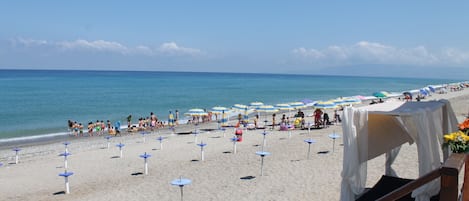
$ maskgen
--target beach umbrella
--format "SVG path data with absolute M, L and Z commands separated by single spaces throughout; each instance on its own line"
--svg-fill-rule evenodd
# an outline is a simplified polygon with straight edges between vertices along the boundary
M 309 99 L 302 99 L 300 102 L 304 103 L 303 104 L 308 106 L 309 105 L 313 104 L 315 102 L 313 100 Z
M 288 104 L 293 107 L 295 109 L 300 109 L 305 108 L 307 107 L 305 103 L 301 102 L 292 102 Z
M 194 109 L 187 110 L 189 111 L 184 114 L 186 116 L 190 116 L 194 118 L 196 118 L 196 122 L 198 122 L 200 117 L 205 116 L 209 115 L 208 114 L 204 109 L 196 108 L 192 108 Z
M 234 104 L 232 107 L 233 110 L 239 112 L 239 113 L 244 112 L 246 112 L 249 108 L 249 106 L 241 104 Z
M 340 135 L 333 132 L 332 134 L 329 134 L 329 138 L 333 139 L 333 147 L 332 151 L 334 152 L 335 146 L 335 140 L 338 138 L 340 138 Z
M 279 111 L 278 109 L 271 105 L 263 105 L 256 109 L 257 112 L 264 113 L 265 115 L 265 122 L 267 122 L 267 114 L 270 113 L 274 113 Z
M 160 150 L 164 149 L 163 148 L 163 143 L 164 137 L 160 136 L 157 138 L 155 139 L 158 140 L 160 143 Z
M 234 104 L 232 107 L 233 110 L 242 111 L 243 111 L 249 107 L 247 105 L 239 104 Z
M 278 112 L 280 110 L 275 107 L 271 105 L 263 105 L 256 109 L 257 112 L 272 113 Z
M 68 152 L 68 145 L 70 145 L 70 142 L 63 142 L 65 143 L 61 143 L 65 146 L 65 152 Z
M 201 161 L 204 161 L 204 147 L 208 144 L 204 143 L 203 142 L 202 140 L 200 144 L 197 144 L 197 147 L 198 145 L 201 149 Z
M 168 125 L 171 129 L 172 128 L 175 126 L 175 118 L 173 113 L 171 112 L 173 111 L 169 111 L 168 118 Z
M 317 143 L 316 142 L 316 140 L 314 140 L 310 138 L 311 139 L 307 139 L 303 141 L 307 143 L 308 143 L 308 148 L 307 159 L 310 159 L 310 154 L 311 144 Z
M 275 107 L 281 111 L 289 111 L 289 116 L 291 116 L 291 113 L 290 115 L 291 111 L 295 108 L 290 105 L 285 103 L 280 103 L 282 104 L 276 104 Z
M 228 122 L 228 117 L 226 112 L 222 112 L 221 122 L 222 126 L 227 126 Z
M 195 124 L 194 131 L 192 133 L 194 136 L 194 143 L 197 144 L 198 140 L 197 141 L 198 137 L 198 136 L 200 132 L 198 128 L 198 124 Z
M 263 151 L 259 151 L 255 153 L 257 154 L 255 155 L 259 155 L 261 158 L 261 176 L 263 176 L 263 169 L 264 157 L 272 154 L 269 152 Z
M 237 149 L 236 145 L 239 139 L 237 137 L 233 137 L 234 138 L 231 138 L 232 143 L 233 141 L 233 154 L 236 154 L 237 150 Z
M 125 145 L 121 143 L 115 145 L 118 147 L 119 147 L 120 153 L 120 158 L 124 157 L 123 156 L 123 148 Z
M 336 108 L 337 106 L 334 102 L 330 101 L 320 101 L 316 102 L 313 106 L 315 108 L 323 109 L 327 109 Z
M 19 151 L 21 151 L 21 149 L 17 147 L 15 147 L 15 148 L 11 150 L 15 151 L 15 164 L 18 164 L 19 162 Z
M 178 186 L 180 187 L 181 197 L 181 201 L 183 201 L 183 188 L 186 184 L 187 185 L 191 184 L 191 180 L 190 179 L 182 178 L 182 175 L 180 178 L 176 179 L 171 182 L 172 185 Z
M 269 134 L 269 133 L 264 130 L 261 134 L 263 135 L 263 141 L 262 145 L 261 150 L 264 151 L 264 147 L 266 146 L 266 135 Z
M 184 114 L 187 116 L 195 116 L 197 117 L 204 116 L 208 115 L 207 111 L 206 113 L 204 109 L 196 108 L 192 108 L 194 109 L 187 110 L 189 111 Z
M 361 102 L 361 100 L 357 98 L 349 97 L 348 98 L 344 98 L 343 100 L 345 103 L 353 105 L 354 104 L 360 104 Z
M 402 93 L 404 94 L 402 95 L 407 96 L 411 97 L 410 98 L 411 100 L 413 96 L 411 95 L 413 94 L 407 91 Z
M 217 106 L 215 108 L 214 106 L 211 110 L 212 113 L 219 114 L 223 114 L 221 113 L 226 112 L 230 111 L 230 109 L 225 107 Z
M 420 88 L 419 93 L 425 96 L 429 95 L 428 94 L 428 93 L 425 89 L 421 89 Z
M 357 98 L 363 101 L 372 100 L 377 99 L 377 97 L 373 96 L 367 96 L 357 95 L 359 96 L 354 96 Z
M 148 175 L 148 165 L 147 160 L 150 156 L 151 158 L 151 155 L 146 153 L 146 152 L 142 155 L 139 156 L 144 159 L 144 174 L 147 175 Z
M 73 172 L 67 172 L 67 171 L 66 169 L 64 173 L 61 173 L 58 175 L 64 177 L 65 181 L 65 186 L 66 190 L 65 193 L 68 194 L 70 193 L 70 190 L 68 178 L 69 176 L 73 175 Z
M 141 131 L 140 134 L 142 135 L 143 139 L 143 143 L 147 142 L 146 141 L 146 137 L 144 137 L 148 134 L 151 134 L 149 132 L 145 131 Z
M 113 137 L 111 136 L 108 135 L 108 136 L 103 137 L 107 140 L 107 149 L 109 149 L 110 145 L 110 139 Z
M 257 102 L 252 102 L 248 105 L 252 108 L 254 108 L 254 109 L 264 105 L 264 103 L 256 101 Z
M 429 90 L 434 93 L 436 92 L 436 91 L 435 87 L 431 86 L 428 86 Z
M 247 110 L 249 109 L 247 108 L 244 109 L 243 121 L 247 122 L 249 118 L 249 115 L 251 110 Z
M 374 92 L 372 95 L 378 98 L 384 98 L 388 97 L 389 93 L 388 93 L 384 91 L 379 91 L 381 92 Z
M 338 106 L 343 105 L 347 105 L 349 104 L 345 102 L 344 99 L 340 98 L 335 99 L 329 100 L 332 102 L 336 105 Z

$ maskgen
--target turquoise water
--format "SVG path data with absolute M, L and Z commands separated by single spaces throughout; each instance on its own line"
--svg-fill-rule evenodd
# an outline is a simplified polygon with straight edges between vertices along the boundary
M 171 72 L 74 71 L 28 70 L 0 70 L 1 109 L 0 116 L 0 139 L 25 136 L 33 136 L 66 132 L 68 119 L 84 123 L 98 120 L 125 121 L 125 117 L 131 114 L 135 119 L 149 116 L 151 111 L 156 113 L 160 119 L 166 121 L 168 112 L 178 109 L 182 114 L 191 108 L 204 108 L 209 109 L 215 106 L 222 106 L 229 107 L 237 103 L 246 104 L 256 101 L 272 104 L 297 101 L 304 99 L 325 100 L 341 96 L 364 95 L 370 95 L 374 92 L 383 90 L 400 92 L 405 90 L 416 89 L 432 84 L 438 84 L 456 82 L 460 80 L 426 79 L 357 77 L 335 76 L 295 75 L 261 74 L 205 73 Z

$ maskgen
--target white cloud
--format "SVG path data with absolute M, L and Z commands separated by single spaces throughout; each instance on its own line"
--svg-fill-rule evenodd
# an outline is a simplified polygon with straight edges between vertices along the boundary
M 298 49 L 294 49 L 293 52 L 295 54 L 297 54 L 303 57 L 313 58 L 316 59 L 320 59 L 324 57 L 325 57 L 325 55 L 319 51 L 314 49 L 307 50 L 306 48 L 296 48 Z
M 302 47 L 293 49 L 292 53 L 295 57 L 300 59 L 305 62 L 323 64 L 387 64 L 414 65 L 418 65 L 422 66 L 427 65 L 454 65 L 469 64 L 469 52 L 466 52 L 454 49 L 447 49 L 439 52 L 431 51 L 424 46 L 420 46 L 409 48 L 400 48 L 375 42 L 361 41 L 353 45 L 347 46 L 341 46 L 333 45 L 321 50 L 313 48 L 309 49 Z
M 61 51 L 73 51 L 77 50 L 84 51 L 91 51 L 108 52 L 121 54 L 126 55 L 134 55 L 157 56 L 194 56 L 203 55 L 202 51 L 198 49 L 180 46 L 174 42 L 167 42 L 162 44 L 157 48 L 151 48 L 145 45 L 140 45 L 133 47 L 127 46 L 118 42 L 111 41 L 99 40 L 90 41 L 81 39 L 72 41 L 62 41 L 58 42 L 52 41 L 29 39 L 18 38 L 10 40 L 10 42 L 13 48 L 20 46 L 26 48 L 36 48 L 43 47 L 54 48 Z
M 44 40 L 41 40 L 27 39 L 19 37 L 20 38 L 10 40 L 10 43 L 11 41 L 12 45 L 17 46 L 19 45 L 27 47 L 33 46 L 37 46 L 46 45 L 48 44 L 48 42 Z
M 179 46 L 174 42 L 166 42 L 168 43 L 163 43 L 158 49 L 158 51 L 162 52 L 162 53 L 174 55 L 174 54 L 178 55 L 181 54 L 194 55 L 198 55 L 202 53 L 200 50 L 192 48 L 183 47 Z
M 75 41 L 65 41 L 56 43 L 57 46 L 66 50 L 81 49 L 87 49 L 101 51 L 118 52 L 116 53 L 126 54 L 130 52 L 131 50 L 127 47 L 117 42 L 108 41 L 100 40 L 93 41 L 81 40 L 77 40 Z

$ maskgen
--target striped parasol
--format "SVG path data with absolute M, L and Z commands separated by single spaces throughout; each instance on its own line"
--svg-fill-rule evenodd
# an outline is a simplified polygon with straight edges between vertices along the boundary
M 284 103 L 282 104 L 276 104 L 275 107 L 282 111 L 289 111 L 289 116 L 291 116 L 291 111 L 296 108 L 293 107 L 289 104 Z
M 308 107 L 302 102 L 292 102 L 288 104 L 293 107 L 295 109 L 300 109 Z
M 192 109 L 191 109 L 187 112 L 184 114 L 187 116 L 204 116 L 208 115 L 207 111 L 206 113 L 205 110 L 198 108 L 194 108 Z
M 264 103 L 260 102 L 256 102 L 258 101 L 254 102 L 251 102 L 249 106 L 254 109 L 258 108 L 259 107 L 264 105 Z
M 263 105 L 256 109 L 257 112 L 272 113 L 278 112 L 280 110 L 275 107 L 271 105 Z
M 320 101 L 314 104 L 314 108 L 327 109 L 336 108 L 337 106 L 334 102 L 330 101 Z
M 232 111 L 229 108 L 218 106 L 214 107 L 211 110 L 212 113 L 217 114 L 228 113 Z
M 239 104 L 234 104 L 232 107 L 233 110 L 243 111 L 249 107 L 247 105 Z

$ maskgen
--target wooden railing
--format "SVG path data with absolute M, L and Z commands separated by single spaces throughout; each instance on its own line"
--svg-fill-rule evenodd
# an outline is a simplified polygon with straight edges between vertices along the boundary
M 440 168 L 436 169 L 425 175 L 393 191 L 378 199 L 378 201 L 393 201 L 398 199 L 410 193 L 414 190 L 437 178 L 441 177 L 440 192 L 440 201 L 454 201 L 458 200 L 458 181 L 459 173 L 463 164 L 465 163 L 466 159 L 466 154 L 451 154 L 450 156 Z M 465 187 L 465 184 L 463 184 L 463 201 L 469 201 L 469 187 Z M 468 167 L 464 167 L 467 169 Z

